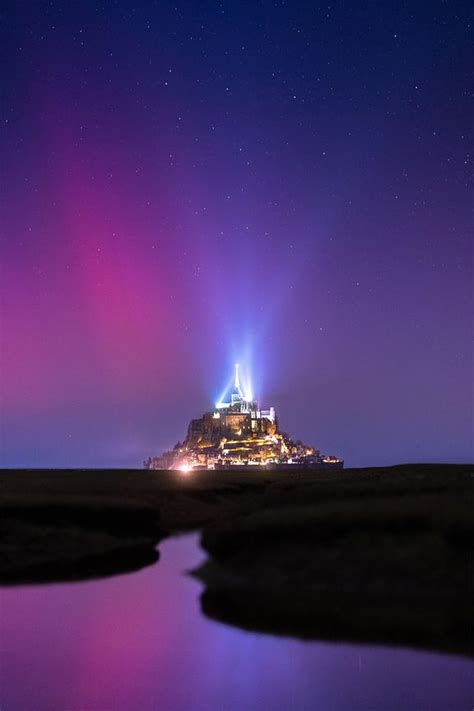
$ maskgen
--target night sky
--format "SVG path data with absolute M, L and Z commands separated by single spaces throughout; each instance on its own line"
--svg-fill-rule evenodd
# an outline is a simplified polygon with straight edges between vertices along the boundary
M 2 307 L 1 464 L 8 466 L 136 466 L 183 437 L 189 420 L 211 408 L 239 359 L 262 406 L 275 405 L 283 429 L 356 466 L 414 461 L 470 462 L 472 417 L 471 340 L 472 285 L 471 220 L 472 93 L 469 2 L 340 2 L 166 2 L 16 2 L 2 3 L 0 206 Z

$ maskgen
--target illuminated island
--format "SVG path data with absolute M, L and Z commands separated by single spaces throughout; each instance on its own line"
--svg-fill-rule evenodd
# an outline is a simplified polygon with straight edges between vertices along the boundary
M 260 409 L 249 391 L 242 388 L 240 383 L 239 364 L 236 364 L 233 387 L 228 396 L 217 402 L 213 411 L 205 413 L 201 418 L 190 420 L 185 441 L 177 443 L 173 449 L 164 453 L 160 456 L 152 457 L 144 462 L 145 469 L 167 469 L 189 471 L 193 469 L 225 469 L 248 468 L 256 465 L 265 466 L 272 469 L 288 469 L 332 470 L 343 469 L 344 461 L 332 455 L 321 455 L 320 450 L 292 438 L 279 430 L 275 408 Z

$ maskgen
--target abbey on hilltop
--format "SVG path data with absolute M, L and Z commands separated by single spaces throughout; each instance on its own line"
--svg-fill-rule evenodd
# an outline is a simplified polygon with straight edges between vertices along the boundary
M 243 391 L 240 384 L 239 365 L 236 363 L 234 384 L 227 402 L 220 401 L 216 405 L 214 411 L 205 413 L 201 418 L 191 420 L 185 440 L 177 443 L 173 449 L 159 456 L 149 458 L 144 464 L 146 469 L 180 469 L 186 471 L 194 468 L 207 469 L 221 469 L 259 465 L 265 465 L 272 468 L 291 468 L 295 466 L 313 469 L 342 469 L 343 461 L 334 456 L 322 455 L 318 449 L 293 439 L 279 430 L 277 418 L 274 407 L 264 410 L 259 408 L 251 395 Z

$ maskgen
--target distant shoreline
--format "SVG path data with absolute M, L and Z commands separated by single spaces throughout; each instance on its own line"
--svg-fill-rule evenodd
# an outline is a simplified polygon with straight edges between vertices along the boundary
M 11 472 L 114 472 L 139 472 L 148 471 L 141 467 L 116 467 L 108 466 L 100 467 L 96 466 L 84 467 L 67 467 L 61 466 L 43 467 L 21 466 L 14 467 L 10 466 L 0 467 L 0 474 Z M 391 469 L 399 469 L 405 467 L 415 468 L 424 467 L 436 468 L 447 467 L 472 467 L 474 471 L 474 463 L 466 462 L 451 462 L 445 463 L 441 462 L 404 462 L 402 463 L 391 464 L 380 466 L 371 466 L 371 465 L 352 467 L 344 467 L 344 472 L 371 471 L 375 471 L 380 472 Z M 297 473 L 303 473 L 306 471 L 293 465 L 288 465 Z M 249 471 L 253 472 L 255 471 L 253 467 L 249 467 Z M 232 471 L 232 467 L 230 470 L 223 469 L 218 471 Z M 153 470 L 156 472 L 168 470 Z

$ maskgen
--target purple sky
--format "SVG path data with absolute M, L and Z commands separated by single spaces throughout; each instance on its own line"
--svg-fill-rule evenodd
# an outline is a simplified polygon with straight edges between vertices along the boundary
M 282 428 L 355 466 L 416 461 L 472 461 L 472 296 L 471 209 L 472 97 L 468 37 L 470 21 L 467 2 L 383 2 L 315 4 L 294 2 L 156 2 L 66 3 L 14 1 L 2 5 L 1 192 L 1 464 L 8 466 L 136 466 L 184 436 L 189 419 L 211 408 L 238 359 L 262 405 L 276 406 Z

